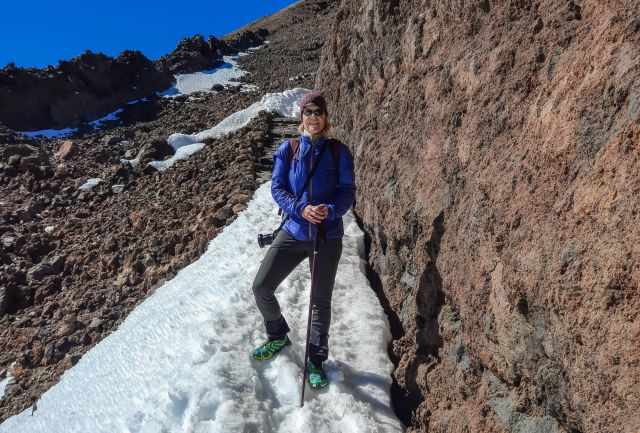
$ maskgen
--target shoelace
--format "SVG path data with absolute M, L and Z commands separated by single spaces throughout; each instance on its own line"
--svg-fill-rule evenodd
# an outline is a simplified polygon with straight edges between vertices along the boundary
M 267 351 L 271 351 L 279 349 L 283 344 L 284 346 L 284 341 L 282 341 L 273 340 L 265 343 L 260 349 L 262 352 Z

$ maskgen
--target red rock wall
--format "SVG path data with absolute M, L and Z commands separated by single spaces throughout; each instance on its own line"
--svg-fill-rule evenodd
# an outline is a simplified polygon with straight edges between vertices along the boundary
M 315 85 L 326 90 L 337 135 L 350 145 L 356 159 L 358 194 L 356 210 L 371 238 L 370 262 L 388 306 L 396 337 L 391 352 L 398 365 L 394 373 L 399 389 L 398 412 L 412 422 L 409 431 L 451 432 L 640 432 L 640 246 L 640 155 L 640 2 L 627 0 L 543 1 L 344 0 L 326 46 Z

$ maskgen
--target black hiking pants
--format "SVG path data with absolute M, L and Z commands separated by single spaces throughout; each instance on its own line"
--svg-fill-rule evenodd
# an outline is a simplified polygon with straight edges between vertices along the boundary
M 282 228 L 265 255 L 253 284 L 253 291 L 258 308 L 262 314 L 269 339 L 278 339 L 286 335 L 290 329 L 282 313 L 278 302 L 275 296 L 275 292 L 280 283 L 305 259 L 309 257 L 309 265 L 311 270 L 314 241 L 300 241 L 295 239 Z M 331 298 L 338 264 L 342 251 L 342 239 L 328 239 L 320 241 L 317 258 L 318 262 L 316 266 L 316 283 L 311 301 L 312 305 L 312 316 L 309 352 L 311 360 L 317 365 L 326 360 L 328 356 L 328 341 L 331 316 Z

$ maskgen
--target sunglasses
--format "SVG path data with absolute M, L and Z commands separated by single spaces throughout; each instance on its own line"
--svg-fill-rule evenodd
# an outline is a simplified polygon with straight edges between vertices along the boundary
M 313 115 L 317 117 L 319 117 L 323 115 L 324 113 L 324 111 L 320 109 L 313 110 L 309 109 L 304 109 L 303 111 L 303 115 L 307 117 L 311 117 Z

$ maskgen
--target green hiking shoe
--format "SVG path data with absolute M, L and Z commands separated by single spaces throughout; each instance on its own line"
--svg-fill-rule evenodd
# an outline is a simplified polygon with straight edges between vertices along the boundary
M 261 361 L 270 359 L 279 352 L 286 346 L 291 345 L 291 341 L 289 339 L 286 335 L 281 339 L 269 340 L 258 347 L 253 351 L 252 355 L 254 359 Z
M 326 387 L 329 383 L 328 379 L 321 365 L 318 367 L 315 366 L 312 361 L 308 360 L 308 365 L 307 377 L 309 385 L 313 389 L 320 389 Z

